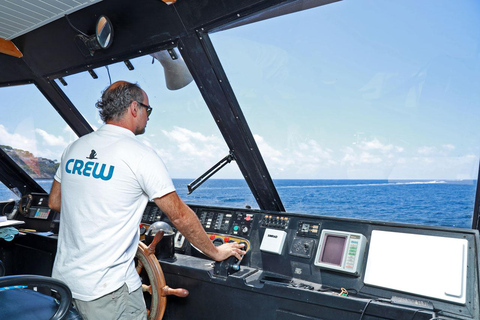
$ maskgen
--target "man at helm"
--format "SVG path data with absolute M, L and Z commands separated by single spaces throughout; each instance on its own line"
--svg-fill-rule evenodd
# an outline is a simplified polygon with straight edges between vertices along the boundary
M 61 212 L 61 223 L 58 239 L 58 246 L 52 276 L 65 282 L 72 291 L 75 307 L 84 319 L 146 319 L 146 309 L 141 288 L 141 281 L 135 269 L 134 261 L 139 239 L 139 227 L 144 209 L 149 199 L 153 199 L 156 204 L 168 217 L 175 226 L 192 244 L 214 260 L 221 261 L 233 255 L 238 258 L 245 253 L 237 243 L 228 243 L 216 248 L 211 242 L 195 214 L 178 196 L 163 162 L 156 152 L 136 139 L 136 135 L 143 134 L 152 111 L 147 94 L 138 85 L 119 80 L 108 87 L 96 105 L 105 124 L 99 129 L 78 139 L 68 146 L 64 152 L 50 194 L 49 207 Z

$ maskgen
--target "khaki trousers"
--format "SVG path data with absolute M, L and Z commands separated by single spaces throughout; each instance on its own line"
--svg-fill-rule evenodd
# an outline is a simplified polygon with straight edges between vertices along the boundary
M 82 316 L 83 320 L 147 320 L 146 307 L 141 287 L 131 293 L 128 292 L 128 288 L 125 283 L 122 287 L 115 291 L 92 301 L 85 301 L 74 299 L 73 303 L 79 314 Z

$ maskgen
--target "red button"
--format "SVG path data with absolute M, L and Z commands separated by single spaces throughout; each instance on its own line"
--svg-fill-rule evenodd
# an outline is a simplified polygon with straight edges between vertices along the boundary
M 215 235 L 211 235 L 210 238 L 211 240 L 215 239 Z
M 245 221 L 250 221 L 251 219 L 251 217 L 247 215 L 245 219 L 247 220 Z
M 230 239 L 229 237 L 225 237 L 224 240 L 225 243 L 227 243 L 231 240 Z

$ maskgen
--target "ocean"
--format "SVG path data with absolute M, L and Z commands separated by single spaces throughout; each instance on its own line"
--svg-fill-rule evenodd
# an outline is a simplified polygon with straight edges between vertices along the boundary
M 287 212 L 312 214 L 384 221 L 465 228 L 471 228 L 476 185 L 476 181 L 399 181 L 377 180 L 273 180 L 276 186 L 281 199 Z M 188 204 L 206 205 L 242 208 L 249 206 L 255 209 L 259 208 L 245 181 L 238 179 L 210 179 L 188 196 L 187 185 L 194 179 L 173 179 L 175 186 L 180 197 Z M 12 192 L 2 185 L 0 189 L 0 200 L 10 199 L 15 197 Z M 37 180 L 40 185 L 49 191 L 53 180 Z

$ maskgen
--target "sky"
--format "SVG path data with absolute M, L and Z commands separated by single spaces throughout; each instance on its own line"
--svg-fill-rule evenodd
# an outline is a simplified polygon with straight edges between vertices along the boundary
M 480 2 L 472 0 L 415 1 L 349 0 L 209 35 L 273 179 L 420 179 L 443 180 L 476 179 L 479 165 L 480 133 L 477 128 L 480 121 Z M 153 111 L 145 134 L 139 138 L 161 156 L 173 178 L 196 178 L 228 153 L 228 149 L 195 84 L 173 91 L 166 89 L 162 65 L 148 56 L 132 60 L 135 70 L 129 72 L 122 62 L 109 67 L 111 79 L 137 82 L 148 93 Z M 41 94 L 32 86 L 1 88 L 0 143 L 31 151 L 34 155 L 59 160 L 64 147 L 76 137 Z M 88 73 L 66 77 L 67 85 L 61 87 L 94 128 L 102 126 L 95 103 L 109 83 L 107 68 L 95 69 L 100 78 L 93 80 Z M 216 178 L 241 178 L 241 173 L 233 161 L 217 174 Z

